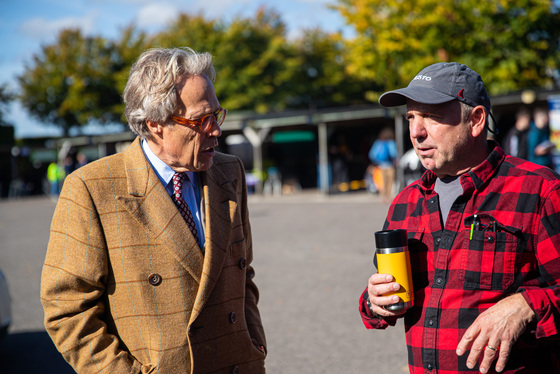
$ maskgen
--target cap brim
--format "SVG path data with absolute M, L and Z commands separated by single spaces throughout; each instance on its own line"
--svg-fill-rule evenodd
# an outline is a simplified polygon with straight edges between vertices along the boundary
M 406 105 L 408 99 L 410 99 L 423 104 L 440 104 L 454 100 L 457 98 L 425 87 L 407 87 L 404 88 L 384 93 L 379 99 L 380 104 L 385 107 L 391 107 L 395 106 Z

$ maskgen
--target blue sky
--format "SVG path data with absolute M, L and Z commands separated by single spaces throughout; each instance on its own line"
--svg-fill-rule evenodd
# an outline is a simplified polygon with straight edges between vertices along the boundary
M 179 13 L 202 14 L 208 18 L 223 19 L 227 20 L 237 16 L 253 16 L 260 5 L 271 7 L 280 13 L 291 35 L 295 35 L 304 28 L 317 27 L 330 31 L 338 30 L 344 28 L 344 22 L 338 13 L 330 9 L 326 6 L 336 0 L 164 0 L 160 1 L 140 0 L 0 0 L 0 38 L 2 49 L 0 56 L 0 84 L 7 84 L 12 89 L 17 89 L 16 77 L 23 72 L 24 66 L 32 60 L 32 56 L 40 52 L 41 45 L 50 44 L 55 41 L 59 30 L 70 27 L 78 27 L 87 35 L 99 35 L 115 39 L 122 29 L 132 23 L 149 32 L 160 30 Z M 55 129 L 42 126 L 28 116 L 16 103 L 9 110 L 6 120 L 16 126 L 16 138 L 55 135 L 59 134 Z

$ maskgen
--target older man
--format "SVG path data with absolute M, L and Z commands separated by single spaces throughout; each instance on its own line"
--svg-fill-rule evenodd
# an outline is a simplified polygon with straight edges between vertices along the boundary
M 413 308 L 403 311 L 389 311 L 385 306 L 399 302 L 399 297 L 389 294 L 400 288 L 390 274 L 373 274 L 360 300 L 362 318 L 367 328 L 385 328 L 404 315 L 410 373 L 468 373 L 474 369 L 486 374 L 491 370 L 510 373 L 559 373 L 560 367 L 558 339 L 560 335 L 560 184 L 559 176 L 549 169 L 506 155 L 497 143 L 487 140 L 488 118 L 492 107 L 480 75 L 464 65 L 456 63 L 439 63 L 427 67 L 418 74 L 406 88 L 386 93 L 379 98 L 383 106 L 407 105 L 406 115 L 414 148 L 427 171 L 419 180 L 404 189 L 392 202 L 384 229 L 407 229 L 415 295 Z
M 238 158 L 215 152 L 226 112 L 219 104 L 212 84 L 215 74 L 209 53 L 200 54 L 187 49 L 153 49 L 144 53 L 133 66 L 124 92 L 125 112 L 129 125 L 139 137 L 124 152 L 104 158 L 84 166 L 67 177 L 52 221 L 51 234 L 42 276 L 41 294 L 47 330 L 58 349 L 78 373 L 264 373 L 265 336 L 257 306 L 258 290 L 253 282 L 252 245 L 243 166 Z

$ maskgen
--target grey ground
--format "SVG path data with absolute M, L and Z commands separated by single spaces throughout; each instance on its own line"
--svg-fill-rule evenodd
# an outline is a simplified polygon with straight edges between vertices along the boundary
M 402 322 L 384 331 L 365 330 L 357 310 L 358 298 L 373 270 L 372 257 L 374 249 L 373 232 L 381 229 L 387 209 L 378 197 L 362 192 L 324 196 L 313 191 L 291 196 L 270 197 L 250 196 L 249 204 L 253 235 L 255 279 L 261 294 L 259 305 L 268 340 L 267 372 L 271 374 L 362 373 L 394 374 L 407 373 L 407 359 Z M 39 299 L 40 274 L 48 239 L 50 222 L 56 202 L 45 196 L 0 202 L 0 267 L 7 277 L 12 297 L 13 322 L 8 335 L 0 344 L 0 373 L 52 373 L 61 374 L 73 372 L 57 352 L 44 330 L 42 309 Z

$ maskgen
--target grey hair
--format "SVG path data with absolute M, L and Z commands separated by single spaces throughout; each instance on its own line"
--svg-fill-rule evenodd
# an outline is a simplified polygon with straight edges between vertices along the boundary
M 208 53 L 198 53 L 187 47 L 170 49 L 158 48 L 150 49 L 141 54 L 137 61 L 132 65 L 127 83 L 123 93 L 123 100 L 125 104 L 125 115 L 132 131 L 142 138 L 147 138 L 151 136 L 147 125 L 147 121 L 163 123 L 176 111 L 179 101 L 176 85 L 183 77 L 197 75 L 205 75 L 213 82 L 216 74 L 212 61 L 212 56 Z

